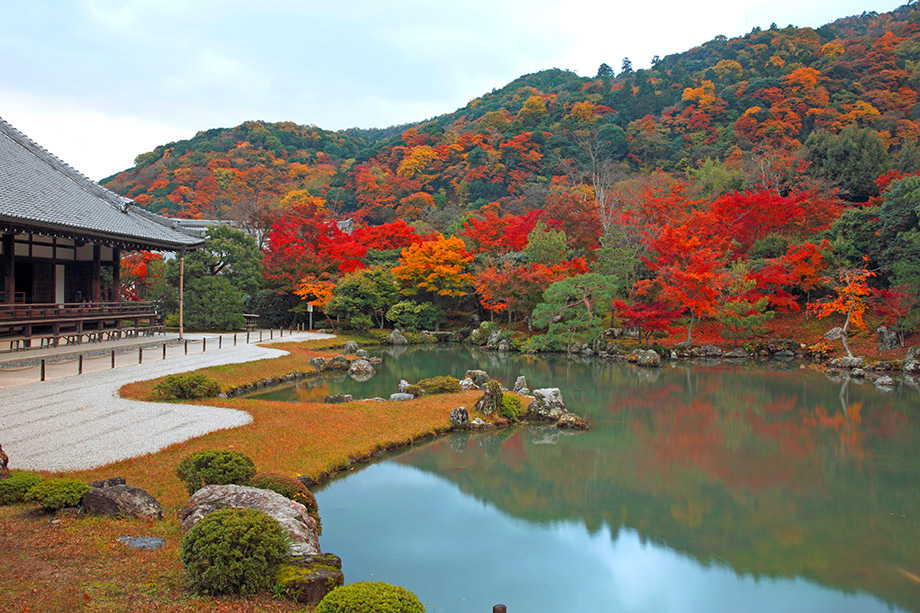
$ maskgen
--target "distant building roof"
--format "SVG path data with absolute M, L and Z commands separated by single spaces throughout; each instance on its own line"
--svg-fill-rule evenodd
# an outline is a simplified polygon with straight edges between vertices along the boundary
M 148 212 L 134 205 L 132 201 L 108 190 L 80 173 L 40 146 L 0 118 L 0 228 L 10 231 L 28 231 L 68 237 L 91 237 L 96 240 L 129 249 L 151 249 L 171 251 L 196 248 L 204 242 L 197 231 L 187 231 L 173 220 Z

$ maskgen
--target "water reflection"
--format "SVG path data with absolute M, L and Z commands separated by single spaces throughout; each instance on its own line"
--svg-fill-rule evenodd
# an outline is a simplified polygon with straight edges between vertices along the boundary
M 452 436 L 419 446 L 330 486 L 318 495 L 324 516 L 323 547 L 344 557 L 349 580 L 380 578 L 412 587 L 434 611 L 485 610 L 503 600 L 513 611 L 618 610 L 756 610 L 756 606 L 785 611 L 920 609 L 920 470 L 917 390 L 902 384 L 889 393 L 788 365 L 680 365 L 651 370 L 593 360 L 580 363 L 466 352 L 460 348 L 425 353 L 409 348 L 377 376 L 393 389 L 399 378 L 413 380 L 438 374 L 462 375 L 467 368 L 482 367 L 509 385 L 523 373 L 531 387 L 559 386 L 571 409 L 588 416 L 594 427 L 586 433 L 562 433 L 552 428 L 530 428 Z M 642 579 L 619 580 L 611 569 L 646 569 Z

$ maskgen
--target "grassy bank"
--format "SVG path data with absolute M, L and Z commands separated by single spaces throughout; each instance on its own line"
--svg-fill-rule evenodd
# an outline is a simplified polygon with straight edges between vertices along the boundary
M 329 405 L 236 399 L 201 401 L 209 405 L 245 410 L 254 417 L 251 425 L 219 431 L 166 448 L 156 453 L 123 461 L 95 469 L 67 474 L 88 481 L 122 475 L 129 484 L 145 489 L 160 501 L 165 510 L 165 520 L 154 522 L 135 520 L 40 515 L 32 506 L 0 507 L 0 611 L 218 611 L 231 613 L 257 611 L 307 611 L 292 602 L 267 596 L 245 599 L 201 599 L 188 592 L 179 560 L 182 534 L 175 513 L 189 497 L 174 473 L 176 465 L 189 454 L 206 449 L 234 449 L 252 457 L 259 472 L 276 472 L 317 481 L 381 450 L 399 447 L 447 429 L 449 411 L 459 405 L 471 406 L 482 393 L 476 391 L 419 398 L 408 402 L 372 402 Z M 221 382 L 224 389 L 295 371 L 310 371 L 307 360 L 312 356 L 333 357 L 348 339 L 340 338 L 327 340 L 272 345 L 290 352 L 286 357 L 208 368 L 199 371 Z M 168 542 L 162 550 L 148 552 L 128 549 L 116 540 L 121 536 L 159 536 Z M 154 380 L 124 386 L 122 396 L 140 399 L 152 399 Z

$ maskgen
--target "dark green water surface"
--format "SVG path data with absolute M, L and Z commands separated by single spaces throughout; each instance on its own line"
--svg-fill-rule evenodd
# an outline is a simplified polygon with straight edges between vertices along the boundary
M 328 393 L 351 393 L 357 398 L 390 395 L 401 378 L 411 381 L 442 374 L 462 377 L 467 368 L 483 368 L 510 388 L 518 374 L 525 374 L 531 387 L 561 387 L 569 408 L 593 422 L 589 432 L 563 433 L 552 427 L 517 428 L 482 434 L 454 434 L 393 455 L 330 482 L 316 494 L 324 524 L 322 548 L 343 557 L 346 581 L 382 580 L 414 590 L 430 611 L 490 612 L 493 604 L 503 602 L 511 613 L 598 611 L 605 612 L 920 611 L 920 392 L 902 382 L 886 393 L 867 383 L 845 382 L 793 365 L 675 365 L 653 370 L 600 361 L 584 363 L 516 355 L 506 358 L 457 347 L 382 350 L 379 374 L 370 381 L 328 380 L 311 388 L 306 383 L 261 395 L 278 400 L 314 400 Z

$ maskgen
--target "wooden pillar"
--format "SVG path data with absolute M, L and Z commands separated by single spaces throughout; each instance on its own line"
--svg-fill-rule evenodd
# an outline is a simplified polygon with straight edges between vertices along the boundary
M 101 302 L 101 250 L 100 245 L 97 243 L 93 245 L 93 264 L 91 286 L 91 300 L 96 303 Z
M 179 289 L 179 339 L 182 341 L 184 332 L 183 306 L 184 296 L 184 261 L 185 251 L 184 249 L 180 251 L 180 266 Z
M 2 239 L 4 258 L 3 256 L 4 292 L 4 299 L 7 304 L 13 304 L 15 296 L 15 269 L 14 236 L 11 232 L 3 235 Z
M 118 302 L 120 298 L 120 267 L 121 249 L 113 246 L 112 275 L 113 284 L 112 295 L 112 300 Z

